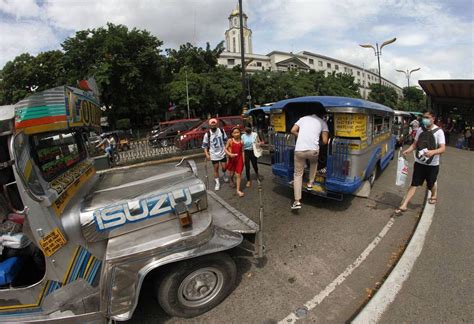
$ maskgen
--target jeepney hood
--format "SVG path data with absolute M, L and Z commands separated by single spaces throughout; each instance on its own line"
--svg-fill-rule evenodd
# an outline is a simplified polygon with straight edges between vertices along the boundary
M 175 206 L 179 203 L 184 203 L 190 213 L 194 213 L 207 208 L 207 198 L 205 185 L 193 172 L 191 168 L 185 167 L 177 167 L 171 164 L 114 170 L 101 174 L 93 188 L 85 198 L 81 206 L 80 218 L 83 235 L 87 241 L 92 242 L 124 234 L 153 224 L 176 219 Z

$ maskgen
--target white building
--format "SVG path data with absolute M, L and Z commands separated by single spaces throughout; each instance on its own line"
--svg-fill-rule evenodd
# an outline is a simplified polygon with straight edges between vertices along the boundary
M 369 88 L 371 84 L 379 82 L 378 71 L 357 66 L 353 64 L 336 59 L 318 54 L 306 51 L 295 53 L 289 52 L 273 51 L 265 55 L 258 54 L 254 54 L 252 50 L 252 31 L 248 28 L 247 23 L 248 18 L 246 14 L 243 14 L 244 40 L 246 67 L 246 71 L 250 72 L 263 71 L 308 71 L 312 70 L 317 71 L 324 71 L 325 75 L 335 72 L 338 73 L 346 73 L 354 76 L 355 80 L 359 85 L 362 98 L 367 98 L 370 92 Z M 226 30 L 225 37 L 226 49 L 221 54 L 218 60 L 218 63 L 232 69 L 235 65 L 241 65 L 240 46 L 240 31 L 239 10 L 238 5 L 231 13 L 228 18 L 229 22 L 229 29 Z M 402 88 L 387 79 L 382 78 L 382 84 L 393 88 L 401 98 L 402 95 Z

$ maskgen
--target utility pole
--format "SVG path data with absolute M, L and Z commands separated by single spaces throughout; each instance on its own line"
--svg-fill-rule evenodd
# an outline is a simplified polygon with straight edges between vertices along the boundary
M 246 92 L 245 59 L 245 50 L 244 37 L 243 16 L 242 0 L 239 0 L 239 6 L 240 34 L 240 41 L 241 61 L 241 65 L 242 73 L 241 77 L 242 91 L 242 97 L 241 102 L 242 108 L 243 108 L 246 102 Z
M 190 113 L 189 96 L 188 79 L 187 70 L 187 66 L 185 66 L 185 75 L 186 91 L 187 109 L 187 114 L 189 120 L 190 118 Z

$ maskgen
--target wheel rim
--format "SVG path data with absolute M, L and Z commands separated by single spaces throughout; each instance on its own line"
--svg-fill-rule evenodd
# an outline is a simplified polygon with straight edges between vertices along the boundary
M 214 300 L 221 290 L 223 286 L 224 276 L 221 270 L 213 267 L 207 267 L 195 271 L 188 275 L 181 283 L 178 290 L 178 299 L 185 307 L 200 307 Z
M 165 138 L 164 141 L 163 139 L 161 143 L 162 147 L 167 147 L 168 146 L 168 142 Z

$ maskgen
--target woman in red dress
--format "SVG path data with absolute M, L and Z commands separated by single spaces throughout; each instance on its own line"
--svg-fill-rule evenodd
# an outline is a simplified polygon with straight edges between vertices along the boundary
M 244 193 L 241 190 L 241 176 L 244 166 L 244 156 L 243 143 L 241 139 L 241 132 L 238 127 L 234 127 L 231 132 L 232 138 L 228 140 L 226 145 L 225 150 L 229 158 L 227 166 L 227 170 L 231 172 L 231 186 L 234 187 L 234 174 L 236 174 L 237 181 L 236 184 L 237 195 L 240 197 L 244 197 Z

